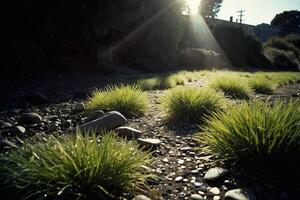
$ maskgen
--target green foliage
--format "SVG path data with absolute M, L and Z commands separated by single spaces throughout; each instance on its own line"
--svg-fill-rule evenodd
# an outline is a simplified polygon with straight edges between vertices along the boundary
M 125 192 L 131 194 L 148 190 L 146 183 L 147 179 L 153 177 L 152 173 L 141 168 L 150 164 L 150 153 L 141 151 L 135 143 L 129 142 L 118 138 L 111 132 L 103 133 L 103 136 L 97 136 L 93 133 L 84 135 L 78 132 L 76 135 L 72 135 L 60 137 L 50 136 L 44 141 L 25 142 L 20 148 L 1 155 L 0 158 L 1 185 L 26 199 L 109 199 L 122 196 Z
M 251 78 L 248 81 L 248 83 L 251 89 L 252 89 L 257 93 L 268 94 L 272 94 L 274 92 L 275 86 L 274 82 L 263 77 L 256 76 Z
M 222 4 L 223 0 L 201 0 L 200 5 L 200 14 L 204 17 L 211 18 L 215 18 L 220 10 L 220 8 Z
M 161 108 L 164 112 L 166 116 L 167 121 L 172 122 L 184 122 L 201 123 L 209 116 L 214 112 L 224 109 L 227 103 L 222 94 L 215 91 L 211 89 L 206 88 L 184 87 L 176 87 L 165 92 L 160 98 Z
M 91 110 L 103 109 L 106 110 L 115 110 L 120 112 L 123 114 L 130 116 L 136 116 L 141 115 L 147 110 L 148 104 L 148 100 L 147 93 L 143 92 L 139 86 L 135 85 L 122 85 L 120 86 L 108 86 L 103 90 L 97 90 L 93 91 L 92 95 L 87 99 L 86 104 L 88 109 Z
M 224 113 L 217 113 L 207 122 L 208 124 L 203 130 L 203 132 L 197 135 L 198 140 L 208 146 L 207 150 L 212 154 L 217 156 L 218 160 L 232 166 L 239 165 L 248 169 L 269 170 L 277 168 L 282 171 L 295 163 L 299 164 L 300 142 L 300 110 L 299 101 L 285 103 L 277 101 L 271 106 L 263 102 L 256 101 L 252 103 L 244 102 L 233 107 Z M 298 168 L 297 165 L 293 166 Z
M 260 73 L 256 74 L 259 76 L 263 76 L 268 79 L 272 81 L 276 84 L 280 86 L 290 84 L 295 83 L 300 81 L 300 72 L 269 72 L 267 73 Z
M 249 99 L 251 95 L 251 91 L 247 84 L 246 80 L 233 75 L 232 76 L 228 75 L 223 75 L 215 77 L 210 83 L 209 83 L 211 87 L 217 90 L 221 91 L 227 96 L 238 99 Z
M 297 41 L 296 37 L 289 36 L 282 38 L 278 37 L 269 39 L 263 46 L 265 56 L 271 61 L 274 66 L 278 68 L 282 68 L 286 70 L 299 70 L 300 68 L 300 49 L 294 46 L 293 42 L 297 45 Z
M 293 33 L 298 34 L 300 34 L 299 20 L 300 12 L 300 11 L 294 10 L 290 10 L 292 11 L 284 11 L 283 13 L 277 14 L 271 22 L 271 25 L 276 27 L 280 28 L 282 36 Z

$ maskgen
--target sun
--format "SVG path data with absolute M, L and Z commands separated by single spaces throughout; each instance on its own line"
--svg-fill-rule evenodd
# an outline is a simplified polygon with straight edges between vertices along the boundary
M 200 2 L 200 0 L 186 0 L 187 5 L 189 12 L 189 14 L 194 15 L 198 14 Z

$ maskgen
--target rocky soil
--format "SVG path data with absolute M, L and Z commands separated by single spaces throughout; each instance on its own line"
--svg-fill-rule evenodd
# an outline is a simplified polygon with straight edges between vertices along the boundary
M 154 171 L 158 175 L 159 179 L 150 182 L 151 188 L 159 194 L 159 199 L 197 199 L 255 200 L 300 199 L 300 193 L 294 185 L 293 176 L 289 183 L 276 184 L 276 180 L 270 180 L 259 177 L 255 174 L 248 174 L 242 170 L 236 171 L 221 168 L 214 163 L 211 156 L 202 151 L 202 146 L 193 139 L 193 133 L 197 132 L 197 126 L 175 126 L 164 124 L 163 116 L 159 109 L 158 95 L 163 91 L 149 91 L 150 103 L 148 112 L 142 117 L 127 119 L 120 113 L 99 111 L 87 114 L 83 102 L 89 92 L 96 87 L 103 87 L 105 83 L 116 81 L 111 78 L 103 77 L 91 77 L 84 80 L 69 77 L 42 83 L 39 88 L 33 88 L 34 84 L 30 82 L 25 90 L 26 85 L 20 86 L 7 96 L 1 98 L 0 125 L 0 147 L 1 151 L 21 145 L 24 139 L 37 135 L 49 134 L 56 132 L 62 134 L 71 132 L 78 126 L 83 129 L 96 126 L 115 129 L 118 134 L 138 140 L 141 145 L 152 148 L 155 160 L 151 168 L 145 169 Z M 300 83 L 279 88 L 273 95 L 258 95 L 257 97 L 267 101 L 282 98 L 300 98 Z M 142 194 L 135 197 L 135 199 L 144 200 L 154 198 L 152 194 Z M 201 88 L 203 80 L 195 84 Z

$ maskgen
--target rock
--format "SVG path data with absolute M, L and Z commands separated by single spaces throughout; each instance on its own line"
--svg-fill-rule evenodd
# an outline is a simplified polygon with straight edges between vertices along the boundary
M 220 193 L 220 189 L 216 187 L 212 187 L 214 188 L 210 188 L 209 191 L 211 193 L 214 195 L 219 195 Z
M 204 180 L 211 181 L 215 181 L 223 177 L 227 172 L 227 170 L 223 168 L 218 167 L 214 167 L 214 168 L 209 169 L 204 176 Z
M 62 123 L 62 128 L 63 128 L 67 129 L 71 127 L 72 123 L 72 120 L 69 119 L 65 121 Z
M 38 114 L 34 113 L 26 113 L 22 115 L 19 121 L 20 124 L 37 124 L 41 122 L 42 120 L 42 119 Z
M 11 123 L 7 122 L 2 122 L 4 121 L 0 122 L 0 129 L 11 128 L 12 127 Z
M 36 93 L 32 94 L 24 95 L 24 97 L 23 97 L 25 101 L 31 104 L 36 105 L 40 105 L 50 103 L 49 99 L 43 94 L 39 93 Z
M 17 148 L 17 146 L 12 142 L 8 140 L 4 139 L 5 140 L 0 140 L 0 148 L 1 150 L 4 149 Z
M 225 193 L 225 198 L 223 199 L 228 200 L 256 200 L 256 198 L 254 194 L 250 189 L 245 189 L 240 188 L 236 189 L 230 190 Z
M 58 130 L 59 127 L 57 123 L 53 122 L 55 123 L 51 123 L 48 128 L 48 131 L 51 132 Z
M 150 198 L 144 195 L 139 195 L 135 196 L 133 200 L 152 200 Z
M 74 112 L 83 112 L 86 108 L 84 103 L 79 103 L 75 105 L 72 110 Z
M 137 140 L 140 145 L 151 148 L 154 147 L 158 147 L 161 143 L 162 142 L 158 139 L 149 139 L 151 138 L 147 139 L 139 138 Z
M 20 126 L 16 126 L 10 129 L 10 131 L 11 133 L 16 134 L 23 134 L 27 131 L 26 130 L 24 127 Z
M 97 133 L 99 133 L 104 130 L 111 130 L 124 125 L 126 124 L 127 120 L 122 114 L 116 111 L 112 111 L 107 113 L 101 117 L 97 119 L 84 124 L 74 129 L 78 129 L 82 131 L 86 131 L 93 130 Z
M 97 110 L 92 112 L 91 112 L 87 114 L 87 120 L 89 121 L 102 117 L 104 114 L 105 113 L 101 110 Z
M 204 200 L 204 197 L 199 194 L 192 194 L 191 197 L 192 200 Z
M 175 178 L 175 182 L 179 182 L 183 180 L 183 177 L 181 176 L 179 176 Z
M 136 129 L 129 127 L 120 127 L 116 129 L 115 130 L 116 134 L 122 137 L 131 138 L 135 138 L 135 139 L 140 137 L 142 134 L 142 132 Z

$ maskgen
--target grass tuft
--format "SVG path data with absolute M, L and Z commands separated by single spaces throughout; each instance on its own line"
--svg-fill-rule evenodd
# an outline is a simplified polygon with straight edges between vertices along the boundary
M 263 77 L 261 77 L 255 76 L 257 77 L 253 77 L 249 78 L 248 83 L 250 87 L 254 92 L 262 94 L 271 94 L 273 93 L 275 89 L 275 83 Z
M 146 180 L 154 177 L 151 173 L 141 168 L 151 163 L 150 153 L 141 151 L 135 143 L 129 142 L 116 137 L 112 132 L 103 133 L 101 137 L 94 134 L 84 135 L 78 132 L 76 135 L 72 135 L 61 137 L 50 136 L 46 141 L 32 142 L 27 142 L 19 149 L 0 156 L 0 164 L 1 184 L 13 191 L 24 199 L 109 199 L 122 196 L 125 192 L 132 195 L 136 193 L 148 191 Z
M 251 95 L 251 91 L 246 82 L 245 79 L 234 76 L 225 75 L 223 76 L 219 76 L 214 78 L 210 84 L 211 87 L 215 89 L 223 92 L 226 96 L 230 96 L 231 98 L 242 99 L 249 99 Z
M 223 95 L 211 89 L 206 88 L 184 87 L 179 87 L 168 90 L 160 97 L 161 107 L 164 112 L 165 112 L 167 121 L 172 122 L 182 121 L 183 122 L 202 123 L 205 119 L 205 118 L 209 116 L 214 112 L 221 110 L 226 106 L 226 101 Z
M 270 168 L 278 167 L 278 169 L 286 169 L 289 167 L 298 167 L 295 163 L 299 164 L 300 142 L 300 106 L 299 102 L 292 101 L 286 102 L 276 102 L 271 106 L 263 102 L 256 101 L 251 104 L 244 102 L 231 108 L 225 113 L 215 113 L 201 133 L 196 136 L 200 142 L 207 145 L 207 149 L 211 154 L 216 155 L 219 161 L 231 166 L 241 166 L 247 169 L 263 170 L 264 169 L 270 170 Z
M 120 112 L 128 116 L 138 116 L 143 114 L 147 110 L 148 104 L 148 100 L 147 93 L 143 92 L 139 86 L 135 85 L 122 85 L 120 86 L 108 86 L 103 90 L 95 90 L 92 94 L 88 99 L 86 103 L 88 109 L 91 110 L 103 109 L 106 110 L 115 110 Z

